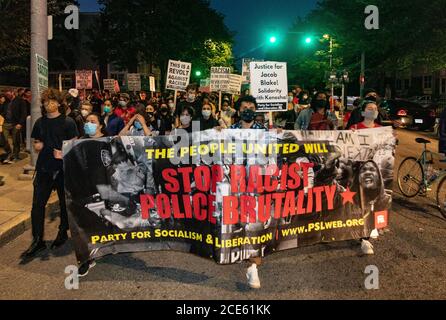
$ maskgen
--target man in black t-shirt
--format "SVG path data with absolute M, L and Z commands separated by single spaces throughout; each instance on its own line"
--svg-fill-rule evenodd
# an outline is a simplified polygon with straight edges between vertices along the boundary
M 46 114 L 37 120 L 33 128 L 31 137 L 34 139 L 34 149 L 39 153 L 36 165 L 36 174 L 33 185 L 34 185 L 33 201 L 31 215 L 33 240 L 31 246 L 22 255 L 23 260 L 32 258 L 39 252 L 47 248 L 43 240 L 45 213 L 45 207 L 54 187 L 57 190 L 60 206 L 61 221 L 58 234 L 56 238 L 52 243 L 51 248 L 56 248 L 64 244 L 68 238 L 67 232 L 69 228 L 68 219 L 65 201 L 63 168 L 62 151 L 62 145 L 64 140 L 70 140 L 76 138 L 78 134 L 77 128 L 75 123 L 72 119 L 61 114 L 59 110 L 62 98 L 59 92 L 50 88 L 43 95 L 43 103 L 45 108 Z

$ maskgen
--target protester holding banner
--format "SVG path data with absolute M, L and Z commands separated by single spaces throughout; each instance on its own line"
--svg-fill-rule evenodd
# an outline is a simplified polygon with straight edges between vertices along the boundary
M 101 138 L 107 135 L 105 128 L 105 124 L 103 119 L 99 114 L 95 113 L 91 113 L 88 117 L 87 115 L 86 121 L 84 126 L 84 130 L 85 134 L 82 138 L 82 139 L 93 138 Z
M 169 135 L 172 130 L 174 126 L 175 120 L 173 116 L 169 113 L 169 107 L 165 102 L 161 103 L 159 111 L 156 115 L 157 126 L 158 126 L 160 136 L 161 135 Z
M 150 136 L 152 133 L 148 126 L 148 121 L 146 113 L 146 107 L 139 103 L 136 107 L 136 113 L 124 127 L 119 134 L 119 136 Z
M 43 239 L 44 233 L 45 209 L 47 203 L 53 189 L 56 188 L 58 195 L 60 207 L 60 216 L 61 220 L 58 233 L 56 239 L 51 243 L 51 248 L 56 248 L 64 244 L 68 238 L 67 232 L 69 228 L 67 212 L 65 203 L 64 180 L 62 153 L 62 141 L 75 139 L 79 135 L 77 131 L 75 122 L 70 118 L 60 113 L 59 109 L 64 100 L 61 95 L 57 90 L 50 89 L 43 93 L 42 101 L 45 109 L 45 115 L 37 120 L 33 128 L 31 136 L 34 140 L 34 150 L 39 153 L 36 165 L 36 176 L 34 182 L 33 204 L 31 213 L 33 241 L 30 247 L 20 256 L 24 259 L 33 258 L 37 253 L 45 249 L 46 245 Z
M 300 112 L 295 124 L 295 130 L 333 130 L 335 126 L 334 122 L 335 116 L 330 113 L 328 109 L 329 107 L 326 94 L 320 91 L 316 93 L 315 97 L 311 100 L 311 108 L 306 109 Z
M 217 115 L 219 119 L 221 119 L 224 123 L 226 127 L 228 127 L 232 126 L 233 122 L 233 118 L 236 113 L 236 110 L 230 107 L 229 100 L 224 100 L 222 105 L 222 109 Z
M 180 125 L 176 128 L 185 130 L 189 133 L 192 133 L 192 120 L 194 116 L 194 110 L 193 108 L 186 105 L 180 115 L 179 119 Z
M 200 123 L 200 131 L 203 131 L 216 128 L 220 126 L 219 122 L 215 119 L 214 114 L 212 111 L 212 108 L 210 104 L 203 104 L 201 112 L 199 119 Z
M 372 101 L 364 100 L 361 104 L 360 108 L 362 111 L 361 115 L 364 120 L 361 122 L 357 124 L 352 125 L 350 129 L 356 130 L 361 129 L 365 129 L 381 127 L 382 126 L 375 122 L 377 119 L 379 114 L 378 109 L 376 102 Z
M 255 121 L 256 117 L 256 111 L 257 103 L 255 98 L 251 96 L 246 96 L 239 99 L 240 107 L 240 116 L 241 120 L 230 127 L 232 129 L 267 129 L 263 125 Z

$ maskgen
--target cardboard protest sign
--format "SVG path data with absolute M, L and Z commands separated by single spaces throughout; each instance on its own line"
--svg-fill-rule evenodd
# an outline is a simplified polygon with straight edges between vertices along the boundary
M 200 80 L 200 84 L 199 91 L 201 92 L 210 93 L 210 78 L 205 78 L 207 79 L 202 79 Z
M 115 93 L 115 80 L 113 79 L 105 79 L 103 80 L 104 90 L 109 90 L 110 93 Z
M 169 60 L 167 72 L 166 87 L 167 90 L 174 90 L 185 91 L 190 81 L 191 67 L 191 63 L 181 62 L 182 61 Z
M 229 79 L 230 83 L 229 84 L 229 89 L 227 92 L 231 94 L 238 95 L 240 95 L 241 88 L 242 82 L 242 76 L 237 74 L 230 74 Z
M 156 92 L 155 77 L 151 76 L 149 77 L 149 81 L 150 91 L 152 92 Z
M 251 62 L 250 65 L 251 89 L 251 93 L 257 100 L 258 108 L 257 106 L 257 111 L 262 112 L 287 111 L 288 97 L 287 66 L 287 64 L 283 62 Z
M 386 227 L 391 209 L 395 140 L 392 129 L 384 127 L 370 130 L 346 131 L 285 131 L 281 134 L 262 130 L 209 130 L 192 134 L 192 140 L 185 131 L 169 141 L 190 141 L 173 145 L 165 145 L 166 137 L 114 137 L 69 141 L 64 143 L 64 172 L 70 228 L 78 261 L 82 263 L 109 254 L 157 250 L 175 250 L 197 254 L 223 264 L 231 264 L 254 257 L 269 255 L 279 251 L 308 245 L 369 237 L 373 229 Z
M 230 80 L 230 76 L 231 68 L 227 67 L 211 67 L 210 85 L 210 89 L 212 92 L 216 92 L 220 91 L 225 92 L 229 90 Z
M 127 76 L 127 87 L 129 91 L 141 91 L 141 75 L 138 73 L 128 73 Z
M 93 87 L 93 74 L 92 70 L 77 70 L 75 71 L 76 83 L 76 89 L 92 89 Z

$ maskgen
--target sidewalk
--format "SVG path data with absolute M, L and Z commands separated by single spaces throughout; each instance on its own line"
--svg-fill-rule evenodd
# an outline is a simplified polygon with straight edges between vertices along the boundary
M 5 185 L 0 187 L 0 247 L 14 239 L 27 230 L 31 228 L 31 213 L 33 190 L 32 181 L 19 181 L 18 176 L 23 173 L 23 167 L 29 163 L 29 154 L 27 158 L 16 163 L 7 165 L 0 164 L 0 176 L 4 176 Z M 49 200 L 46 210 L 47 215 L 51 212 L 58 209 L 58 200 L 57 195 L 54 191 Z M 25 154 L 21 154 L 22 158 Z

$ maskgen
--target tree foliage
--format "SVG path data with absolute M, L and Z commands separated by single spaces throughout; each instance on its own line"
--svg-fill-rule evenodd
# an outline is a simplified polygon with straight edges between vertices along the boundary
M 330 34 L 335 40 L 334 54 L 336 67 L 350 70 L 354 75 L 359 75 L 361 53 L 364 52 L 366 57 L 366 69 L 367 75 L 375 76 L 384 72 L 391 73 L 407 69 L 416 64 L 426 64 L 434 71 L 446 67 L 446 21 L 446 0 L 421 1 L 417 0 L 376 0 L 372 3 L 379 8 L 379 30 L 366 30 L 364 23 L 367 16 L 364 12 L 370 1 L 364 0 L 323 0 L 318 3 L 317 8 L 303 19 L 298 19 L 290 31 L 287 42 L 296 41 L 296 36 L 311 33 L 317 35 L 321 38 L 323 34 Z M 328 70 L 326 51 L 327 46 L 320 43 L 313 47 L 306 48 L 300 41 L 297 47 L 289 46 L 288 50 L 293 51 L 292 55 L 284 53 L 290 65 L 290 70 L 297 78 L 304 74 L 317 74 L 315 81 L 324 81 L 322 69 Z M 326 50 L 324 55 L 316 55 L 320 50 Z
M 101 12 L 100 33 L 91 33 L 93 50 L 98 61 L 104 61 L 113 62 L 123 69 L 135 72 L 139 61 L 154 63 L 164 69 L 167 65 L 168 59 L 172 59 L 193 62 L 195 66 L 204 67 L 203 71 L 215 63 L 222 63 L 226 65 L 232 63 L 232 42 L 233 36 L 224 23 L 224 17 L 211 8 L 208 1 L 199 0 L 98 0 L 102 7 Z

